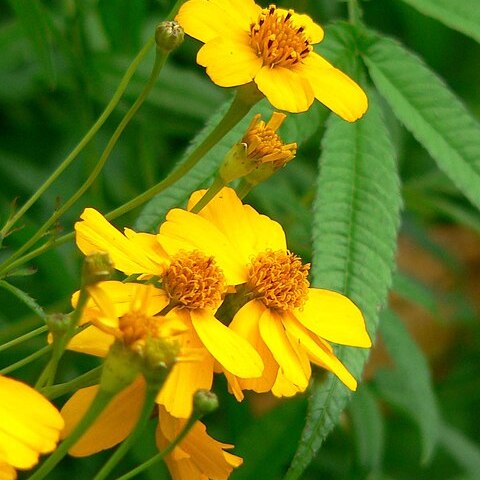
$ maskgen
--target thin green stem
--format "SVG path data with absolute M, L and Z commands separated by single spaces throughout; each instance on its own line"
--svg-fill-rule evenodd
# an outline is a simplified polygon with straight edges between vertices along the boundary
M 29 480 L 41 480 L 47 476 L 53 469 L 64 457 L 68 452 L 68 451 L 82 436 L 99 416 L 113 398 L 114 394 L 101 389 L 97 393 L 89 408 L 74 430 L 47 459 L 40 467 L 40 468 L 29 477 Z
M 252 183 L 247 182 L 243 179 L 241 179 L 236 189 L 237 196 L 241 199 L 245 198 L 246 195 L 250 192 L 253 187 Z
M 3 344 L 4 345 L 0 345 L 0 352 L 4 351 L 10 348 L 20 344 L 36 336 L 48 331 L 48 326 L 44 325 L 21 336 Z
M 153 87 L 158 76 L 168 56 L 168 53 L 157 50 L 155 62 L 149 79 L 141 93 L 135 102 L 125 115 L 110 139 L 95 167 L 88 178 L 83 184 L 65 204 L 55 212 L 25 244 L 17 250 L 3 266 L 0 275 L 11 269 L 12 262 L 15 260 L 37 242 L 60 217 L 79 199 L 92 184 L 100 173 L 123 131 L 138 110 Z
M 361 10 L 359 5 L 358 0 L 348 0 L 348 12 L 349 22 L 353 25 L 357 25 L 359 22 L 361 18 Z
M 72 391 L 98 384 L 103 366 L 100 365 L 68 382 L 63 383 L 42 388 L 41 393 L 49 399 L 54 399 Z
M 103 466 L 94 478 L 93 480 L 103 480 L 110 474 L 113 469 L 137 440 L 144 430 L 151 415 L 155 402 L 156 397 L 158 393 L 158 389 L 156 385 L 152 387 L 148 384 L 147 388 L 145 398 L 139 418 L 131 434 L 117 449 L 107 462 Z
M 225 185 L 224 181 L 218 175 L 214 180 L 212 184 L 204 195 L 200 199 L 191 209 L 191 212 L 196 214 L 200 212 L 220 191 Z
M 4 238 L 15 224 L 29 209 L 74 160 L 97 133 L 117 105 L 124 93 L 132 77 L 140 64 L 155 42 L 153 36 L 141 50 L 129 66 L 119 84 L 110 101 L 100 116 L 83 138 L 50 176 L 29 199 L 6 223 L 0 231 L 0 240 Z
M 51 345 L 47 345 L 41 349 L 22 359 L 17 362 L 6 367 L 0 371 L 0 375 L 5 375 L 34 361 L 39 358 L 45 354 L 51 349 Z
M 201 415 L 193 415 L 188 419 L 183 428 L 176 438 L 163 450 L 145 462 L 129 472 L 116 479 L 117 480 L 127 480 L 134 477 L 144 471 L 165 458 L 177 445 L 179 445 L 191 429 L 197 420 L 201 419 Z

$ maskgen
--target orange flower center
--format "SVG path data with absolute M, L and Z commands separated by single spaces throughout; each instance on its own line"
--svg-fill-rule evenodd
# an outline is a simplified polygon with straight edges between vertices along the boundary
M 268 9 L 263 9 L 256 23 L 253 23 L 250 28 L 250 44 L 254 49 L 258 56 L 263 58 L 264 65 L 272 67 L 278 66 L 289 68 L 296 64 L 308 55 L 313 50 L 304 32 L 304 27 L 296 27 L 293 23 L 291 17 L 294 10 L 289 10 L 287 14 L 279 13 L 275 5 L 270 5 Z
M 129 312 L 119 318 L 119 330 L 121 330 L 123 342 L 127 345 L 133 347 L 139 343 L 143 343 L 147 337 L 158 338 L 159 336 L 159 328 L 158 319 L 147 316 L 141 312 Z
M 220 304 L 222 300 L 222 296 L 225 291 L 225 279 L 222 270 L 216 265 L 213 257 L 209 257 L 197 251 L 191 252 L 179 252 L 175 257 L 163 276 L 163 286 L 169 297 L 181 307 L 192 309 L 217 308 Z
M 285 311 L 300 308 L 304 305 L 308 295 L 309 282 L 307 278 L 310 264 L 303 264 L 299 257 L 287 251 L 267 251 L 257 256 L 252 262 L 249 271 L 248 287 L 255 293 L 257 298 L 261 299 L 268 308 L 279 309 Z
M 276 132 L 283 122 L 285 115 L 275 112 L 273 112 L 271 121 L 266 124 L 264 121 L 260 120 L 261 116 L 260 114 L 255 115 L 242 140 L 247 146 L 247 155 L 249 159 L 259 164 L 270 162 L 274 162 L 278 167 L 282 166 L 290 160 L 295 157 L 297 144 L 295 143 L 289 144 L 285 144 Z

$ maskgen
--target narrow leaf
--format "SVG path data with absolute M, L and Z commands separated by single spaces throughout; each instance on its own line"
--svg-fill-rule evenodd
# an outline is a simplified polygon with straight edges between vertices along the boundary
M 440 422 L 440 416 L 436 399 L 434 392 L 428 364 L 422 352 L 409 335 L 405 327 L 397 316 L 390 311 L 386 311 L 382 316 L 380 331 L 387 350 L 392 358 L 396 369 L 389 371 L 379 371 L 376 376 L 377 384 L 382 395 L 387 400 L 405 411 L 416 423 L 420 430 L 422 438 L 422 459 L 425 463 L 431 458 L 438 441 Z
M 473 0 L 402 0 L 406 3 L 412 6 L 425 15 L 432 17 L 449 27 L 463 33 L 480 43 L 480 11 L 479 4 Z
M 401 201 L 395 159 L 395 152 L 374 94 L 368 94 L 370 106 L 365 118 L 351 125 L 332 115 L 328 120 L 325 136 L 322 143 L 323 150 L 320 160 L 320 171 L 313 217 L 313 245 L 314 251 L 312 271 L 315 286 L 335 290 L 348 296 L 360 307 L 366 319 L 368 329 L 373 341 L 378 323 L 378 312 L 385 303 L 388 288 L 391 282 Z M 298 479 L 337 422 L 350 397 L 350 392 L 337 378 L 330 375 L 324 383 L 316 381 L 312 385 L 307 421 L 299 447 L 285 479 L 291 480 Z M 342 347 L 337 349 L 337 354 L 357 379 L 361 378 L 362 370 L 369 353 L 368 349 Z
M 36 55 L 51 86 L 55 85 L 56 81 L 56 74 L 53 62 L 49 29 L 48 24 L 47 14 L 39 0 L 10 0 L 10 4 L 14 10 L 23 29 L 30 42 L 30 46 Z
M 43 310 L 33 298 L 25 292 L 12 285 L 4 280 L 0 280 L 0 286 L 14 295 L 35 313 L 43 320 L 45 319 L 45 313 Z
M 373 81 L 396 115 L 435 159 L 438 165 L 472 203 L 480 209 L 480 125 L 470 114 L 458 99 L 448 88 L 420 59 L 393 40 L 371 33 L 369 37 L 369 43 L 364 52 L 364 58 Z

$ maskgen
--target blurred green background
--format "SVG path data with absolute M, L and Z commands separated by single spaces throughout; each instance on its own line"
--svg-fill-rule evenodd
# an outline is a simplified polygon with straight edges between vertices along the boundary
M 398 262 L 391 303 L 401 322 L 393 319 L 394 331 L 379 329 L 387 347 L 376 348 L 366 372 L 366 380 L 303 479 L 480 479 L 480 375 L 480 323 L 478 319 L 480 266 L 480 215 L 436 168 L 430 156 L 384 107 L 396 148 L 403 185 L 404 208 Z M 16 202 L 21 205 L 72 149 L 104 109 L 128 65 L 172 5 L 167 0 L 85 0 L 31 1 L 9 0 L 0 4 L 0 119 L 0 220 L 3 225 Z M 199 42 L 189 39 L 173 53 L 154 90 L 126 130 L 97 182 L 49 235 L 68 232 L 84 207 L 90 205 L 105 213 L 119 206 L 164 177 L 196 134 L 232 93 L 211 83 L 202 68 L 194 64 Z M 210 432 L 220 440 L 238 445 L 234 452 L 244 457 L 244 465 L 232 475 L 232 479 L 280 479 L 293 456 L 305 420 L 306 396 L 277 402 L 264 395 L 251 395 L 240 405 L 227 392 L 221 378 L 215 388 L 221 399 L 221 409 L 207 420 Z M 478 119 L 480 115 L 480 44 L 426 17 L 400 0 L 372 0 L 361 3 L 367 25 L 399 40 L 416 53 L 453 89 Z M 317 104 L 310 114 L 309 131 L 303 134 L 297 159 L 269 181 L 250 194 L 247 200 L 285 226 L 292 250 L 310 259 L 310 206 L 313 196 L 325 110 Z M 61 178 L 22 220 L 20 229 L 7 238 L 0 259 L 23 243 L 87 177 L 119 121 L 145 84 L 153 59 L 151 55 L 141 66 L 117 108 L 99 134 Z M 31 275 L 12 277 L 11 282 L 34 297 L 47 312 L 67 311 L 71 293 L 78 288 L 81 256 L 70 243 L 42 255 L 30 263 Z M 41 325 L 41 320 L 8 292 L 0 288 L 0 342 Z M 321 25 L 346 18 L 347 3 L 334 0 L 297 1 L 283 4 L 308 13 Z M 82 460 L 66 459 L 49 479 L 89 479 L 109 453 Z M 95 360 L 69 352 L 59 372 L 61 379 L 69 379 L 95 364 Z M 124 462 L 119 471 L 140 462 L 154 452 L 153 423 L 144 440 Z M 0 355 L 0 368 L 26 356 L 45 343 L 44 337 Z M 43 364 L 41 360 L 15 373 L 28 381 L 34 381 Z M 420 377 L 424 390 L 408 392 L 398 378 Z M 113 222 L 120 226 L 134 226 L 141 208 Z M 169 478 L 160 466 L 138 478 L 149 479 Z M 417 395 L 417 409 L 402 401 L 404 395 Z M 401 352 L 395 351 L 397 335 L 404 335 Z

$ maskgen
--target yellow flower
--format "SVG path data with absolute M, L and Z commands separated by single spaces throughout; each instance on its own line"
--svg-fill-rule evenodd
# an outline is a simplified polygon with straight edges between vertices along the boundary
M 271 391 L 278 396 L 289 396 L 305 389 L 311 376 L 310 361 L 334 373 L 350 389 L 355 390 L 358 383 L 336 356 L 330 343 L 367 348 L 372 345 L 361 312 L 348 298 L 336 292 L 310 287 L 307 277 L 310 265 L 303 265 L 299 257 L 287 250 L 285 235 L 281 226 L 247 205 L 243 205 L 233 189 L 225 188 L 196 216 L 201 218 L 198 223 L 203 229 L 187 229 L 179 222 L 174 228 L 178 238 L 218 235 L 226 237 L 234 250 L 236 263 L 241 265 L 244 279 L 243 285 L 237 287 L 237 295 L 243 295 L 244 304 L 235 315 L 229 327 L 247 339 L 258 350 L 265 366 L 263 375 L 256 379 L 240 379 L 226 373 L 231 387 L 238 399 L 243 398 L 242 389 L 250 389 L 260 392 Z M 192 195 L 189 205 L 194 205 L 204 192 L 197 192 Z M 184 218 L 192 226 L 190 218 Z
M 263 9 L 251 0 L 189 0 L 181 8 L 176 18 L 187 34 L 206 44 L 198 51 L 197 62 L 204 67 L 214 83 L 224 87 L 239 86 L 253 81 L 275 108 L 291 112 L 301 112 L 307 110 L 316 98 L 347 121 L 355 121 L 365 113 L 368 103 L 365 93 L 354 81 L 313 51 L 313 45 L 320 42 L 324 35 L 323 29 L 314 23 L 309 16 L 273 6 Z
M 193 427 L 181 443 L 167 456 L 165 460 L 173 480 L 227 480 L 232 470 L 242 464 L 241 458 L 224 451 L 224 449 L 233 448 L 233 445 L 220 443 L 208 435 L 204 423 L 196 422 Z M 159 420 L 156 436 L 158 449 L 163 450 L 179 434 L 185 423 L 185 419 L 178 419 L 168 414 L 164 409 L 160 407 Z
M 170 413 L 179 417 L 187 417 L 191 411 L 191 394 L 198 389 L 210 389 L 216 361 L 222 370 L 241 378 L 259 377 L 262 373 L 263 365 L 260 356 L 246 340 L 216 319 L 215 314 L 230 286 L 245 282 L 244 274 L 234 258 L 235 254 L 227 239 L 221 235 L 204 236 L 186 241 L 169 232 L 178 220 L 188 213 L 176 208 L 167 215 L 168 221 L 162 226 L 157 236 L 127 230 L 124 236 L 112 226 L 96 211 L 88 208 L 82 216 L 83 221 L 75 225 L 78 246 L 85 253 L 100 250 L 106 251 L 110 256 L 116 268 L 127 273 L 154 274 L 159 276 L 169 306 L 166 318 L 175 319 L 187 327 L 180 341 L 193 347 L 207 349 L 202 364 L 179 364 L 175 365 L 160 395 L 159 403 L 164 404 Z M 198 231 L 198 223 L 202 218 L 190 214 L 191 225 L 182 223 L 185 228 Z
M 24 383 L 0 375 L 0 478 L 3 480 L 16 479 L 16 469 L 29 469 L 37 464 L 39 455 L 51 452 L 55 449 L 64 423 L 61 416 L 54 406 L 39 393 Z

